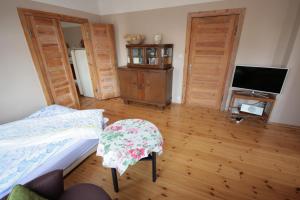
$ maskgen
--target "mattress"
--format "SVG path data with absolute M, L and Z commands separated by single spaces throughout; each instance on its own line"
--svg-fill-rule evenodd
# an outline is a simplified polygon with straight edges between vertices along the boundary
M 73 163 L 78 160 L 87 153 L 96 147 L 98 143 L 98 140 L 84 140 L 86 141 L 82 141 L 76 142 L 68 148 L 49 159 L 48 161 L 20 180 L 19 183 L 22 184 L 26 183 L 39 176 L 49 172 L 57 169 L 61 169 L 65 170 L 67 168 Z
M 17 181 L 17 184 L 24 184 L 36 178 L 37 177 L 54 170 L 58 169 L 62 169 L 64 170 L 71 166 L 73 163 L 79 160 L 88 153 L 92 151 L 90 150 L 95 150 L 98 143 L 98 139 L 89 139 L 91 140 L 86 140 L 74 142 L 73 144 L 66 149 L 64 149 L 53 156 L 46 162 L 41 165 L 33 171 L 28 174 L 24 177 Z M 11 191 L 7 191 L 5 192 L 0 194 L 0 199 L 6 195 Z
M 90 154 L 97 144 L 105 122 L 102 116 L 102 110 L 86 110 L 80 111 L 72 110 L 55 105 L 44 108 L 25 119 L 5 124 L 0 126 L 0 139 L 1 143 L 0 150 L 0 198 L 8 194 L 15 184 L 23 184 L 43 174 L 56 169 L 65 169 L 72 165 L 79 164 L 86 153 Z

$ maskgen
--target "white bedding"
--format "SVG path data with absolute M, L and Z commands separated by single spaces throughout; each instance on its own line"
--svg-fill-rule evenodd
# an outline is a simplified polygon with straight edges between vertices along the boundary
M 6 195 L 16 183 L 24 183 L 46 172 L 59 168 L 63 169 L 72 163 L 72 158 L 77 159 L 84 150 L 95 145 L 103 129 L 103 118 L 102 114 L 103 110 L 87 110 L 79 111 L 55 105 L 45 108 L 22 120 L 6 124 L 0 126 L 0 198 Z
M 73 163 L 79 159 L 87 153 L 93 149 L 98 145 L 98 139 L 92 139 L 90 140 L 76 141 L 68 148 L 61 151 L 55 156 L 54 156 L 30 173 L 25 176 L 19 180 L 18 181 L 19 184 L 23 184 L 28 182 L 39 176 L 49 172 L 57 169 L 61 169 L 65 170 L 67 168 Z

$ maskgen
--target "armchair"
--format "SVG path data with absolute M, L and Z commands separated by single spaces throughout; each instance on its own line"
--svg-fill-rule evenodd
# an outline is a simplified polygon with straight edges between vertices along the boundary
M 93 184 L 85 183 L 78 184 L 66 190 L 64 190 L 63 170 L 56 170 L 41 176 L 31 181 L 24 185 L 33 191 L 37 193 L 45 198 L 53 200 L 107 200 L 111 200 L 108 194 L 101 188 Z M 6 197 L 1 200 L 4 200 L 8 197 Z

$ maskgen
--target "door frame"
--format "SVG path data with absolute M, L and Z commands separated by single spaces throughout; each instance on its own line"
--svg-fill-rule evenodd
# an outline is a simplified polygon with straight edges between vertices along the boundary
M 237 52 L 243 24 L 246 10 L 246 8 L 239 8 L 235 9 L 231 9 L 219 10 L 209 11 L 193 12 L 188 14 L 187 22 L 186 35 L 185 51 L 184 62 L 183 74 L 182 97 L 182 103 L 185 104 L 186 102 L 186 97 L 187 87 L 189 77 L 188 72 L 189 59 L 190 49 L 191 33 L 192 23 L 192 19 L 195 18 L 215 16 L 237 15 L 237 27 L 233 43 L 233 46 L 231 56 L 229 59 L 229 66 L 227 67 L 226 78 L 222 88 L 223 96 L 220 107 L 222 111 L 223 110 L 224 110 L 227 98 L 229 89 L 229 85 L 232 77 L 232 73 L 234 68 L 233 64 L 234 64 Z
M 80 24 L 81 30 L 82 38 L 84 42 L 87 56 L 90 73 L 91 75 L 92 85 L 95 97 L 98 98 L 97 79 L 98 81 L 97 73 L 95 73 L 95 60 L 93 52 L 92 43 L 90 33 L 90 24 L 88 19 L 60 14 L 49 12 L 42 11 L 23 8 L 17 8 L 18 13 L 23 29 L 26 40 L 29 47 L 34 64 L 41 84 L 46 101 L 48 106 L 54 103 L 54 100 L 52 96 L 46 76 L 46 75 L 43 71 L 43 64 L 39 59 L 40 57 L 34 44 L 31 37 L 31 31 L 27 23 L 26 16 L 37 16 L 49 18 L 56 19 L 60 22 L 68 22 Z M 64 42 L 63 47 L 66 51 L 67 48 Z M 72 83 L 75 87 L 75 83 L 73 80 Z M 77 92 L 75 88 L 75 92 L 79 98 Z M 71 70 L 71 68 L 68 69 Z M 69 65 L 70 67 L 70 62 Z

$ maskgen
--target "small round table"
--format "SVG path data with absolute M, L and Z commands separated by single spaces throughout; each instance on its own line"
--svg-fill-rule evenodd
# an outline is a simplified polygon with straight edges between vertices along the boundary
M 155 125 L 148 121 L 140 119 L 124 119 L 116 122 L 106 127 L 100 137 L 98 146 L 97 151 L 97 155 L 103 157 L 103 166 L 106 167 L 111 168 L 114 187 L 115 192 L 119 191 L 116 170 L 121 175 L 125 172 L 129 165 L 133 165 L 140 160 L 152 160 L 152 179 L 154 183 L 156 180 L 156 153 L 161 154 L 162 152 L 163 139 L 158 129 Z

